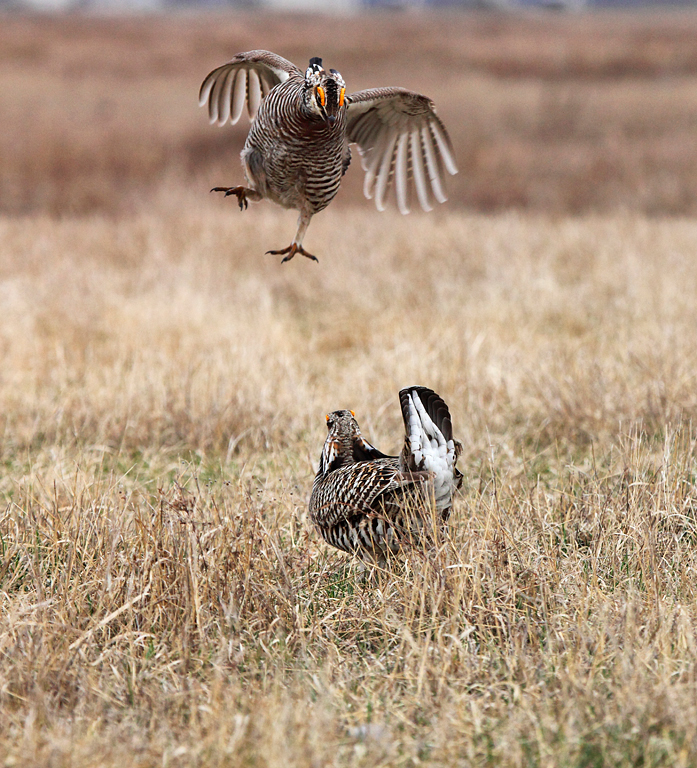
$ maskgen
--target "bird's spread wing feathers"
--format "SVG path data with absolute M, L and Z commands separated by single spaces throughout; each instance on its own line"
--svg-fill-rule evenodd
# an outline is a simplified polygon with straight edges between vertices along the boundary
M 199 105 L 203 106 L 208 102 L 209 116 L 210 122 L 223 126 L 229 120 L 233 125 L 240 119 L 246 103 L 249 118 L 253 119 L 262 100 L 272 88 L 294 75 L 302 76 L 300 70 L 292 63 L 280 56 L 266 50 L 257 50 L 238 54 L 232 60 L 210 72 L 201 85 L 199 96 Z
M 348 142 L 355 142 L 358 146 L 365 172 L 364 193 L 367 198 L 375 197 L 377 210 L 384 210 L 387 192 L 394 180 L 398 208 L 403 213 L 409 213 L 410 183 L 412 179 L 420 205 L 426 211 L 431 210 L 431 196 L 441 203 L 447 200 L 444 188 L 445 171 L 453 175 L 457 173 L 451 142 L 445 127 L 435 112 L 433 102 L 425 96 L 400 88 L 379 88 L 356 92 L 348 98 L 347 121 Z

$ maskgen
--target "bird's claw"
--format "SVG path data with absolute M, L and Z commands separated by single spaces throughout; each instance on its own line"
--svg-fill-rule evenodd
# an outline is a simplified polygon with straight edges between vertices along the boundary
M 236 195 L 240 210 L 245 210 L 248 206 L 248 201 L 246 195 L 246 191 L 244 187 L 237 186 L 235 187 L 216 187 L 209 190 L 212 192 L 225 192 L 224 196 L 227 197 L 231 195 Z
M 302 247 L 294 243 L 291 244 L 291 245 L 283 249 L 275 250 L 270 250 L 265 253 L 275 255 L 281 255 L 286 254 L 280 262 L 283 263 L 289 261 L 298 253 L 313 261 L 318 262 L 318 258 L 304 250 Z

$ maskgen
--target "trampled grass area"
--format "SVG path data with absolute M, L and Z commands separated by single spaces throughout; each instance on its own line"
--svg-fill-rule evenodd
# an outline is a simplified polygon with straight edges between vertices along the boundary
M 620 215 L 574 219 L 512 214 L 487 217 L 450 211 L 406 218 L 367 210 L 327 210 L 314 220 L 306 242 L 321 264 L 299 259 L 282 266 L 262 251 L 288 243 L 296 217 L 258 206 L 242 214 L 207 197 L 173 193 L 141 214 L 120 218 L 5 218 L 0 221 L 0 411 L 3 417 L 0 448 L 0 751 L 4 765 L 102 766 L 691 765 L 697 760 L 696 563 L 697 265 L 695 223 Z M 385 573 L 364 574 L 345 555 L 330 551 L 309 528 L 305 510 L 329 409 L 353 408 L 367 437 L 383 450 L 398 450 L 403 436 L 396 392 L 412 382 L 434 387 L 451 406 L 465 480 L 442 551 L 410 554 Z

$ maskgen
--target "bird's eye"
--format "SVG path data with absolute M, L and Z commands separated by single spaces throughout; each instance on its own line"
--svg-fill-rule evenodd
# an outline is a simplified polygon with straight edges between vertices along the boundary
M 323 107 L 325 106 L 326 102 L 326 96 L 324 88 L 320 86 L 317 86 L 317 94 L 319 97 L 320 102 Z
M 344 102 L 345 94 L 345 87 L 340 88 L 339 101 L 339 107 L 343 106 Z

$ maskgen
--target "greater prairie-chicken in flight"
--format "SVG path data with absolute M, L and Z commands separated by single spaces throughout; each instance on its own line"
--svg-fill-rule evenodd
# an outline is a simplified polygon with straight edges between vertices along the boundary
M 396 552 L 403 544 L 428 541 L 433 530 L 433 511 L 439 526 L 446 522 L 451 510 L 453 493 L 462 485 L 462 475 L 455 466 L 461 447 L 453 438 L 449 408 L 438 394 L 425 387 L 413 386 L 400 391 L 399 395 L 406 433 L 403 450 L 399 456 L 386 456 L 364 439 L 352 410 L 339 410 L 327 415 L 328 435 L 324 445 L 309 504 L 310 518 L 326 542 L 337 548 L 375 562 L 383 561 L 388 552 Z
M 367 198 L 374 197 L 377 210 L 383 210 L 387 193 L 394 182 L 398 209 L 407 214 L 412 186 L 423 210 L 431 210 L 432 199 L 445 203 L 444 175 L 457 173 L 450 140 L 430 98 L 402 88 L 392 87 L 364 90 L 348 95 L 340 72 L 323 69 L 321 58 L 313 57 L 304 75 L 294 64 L 269 51 L 258 50 L 237 54 L 231 61 L 211 71 L 200 86 L 199 105 L 208 104 L 210 123 L 237 123 L 246 106 L 252 124 L 241 156 L 248 186 L 216 187 L 212 190 L 236 196 L 241 210 L 251 201 L 268 200 L 299 211 L 298 230 L 290 246 L 267 253 L 284 255 L 284 263 L 299 253 L 316 261 L 315 257 L 303 249 L 302 242 L 312 216 L 326 207 L 334 197 L 351 160 L 350 144 L 356 142 L 365 172 L 364 191 Z

